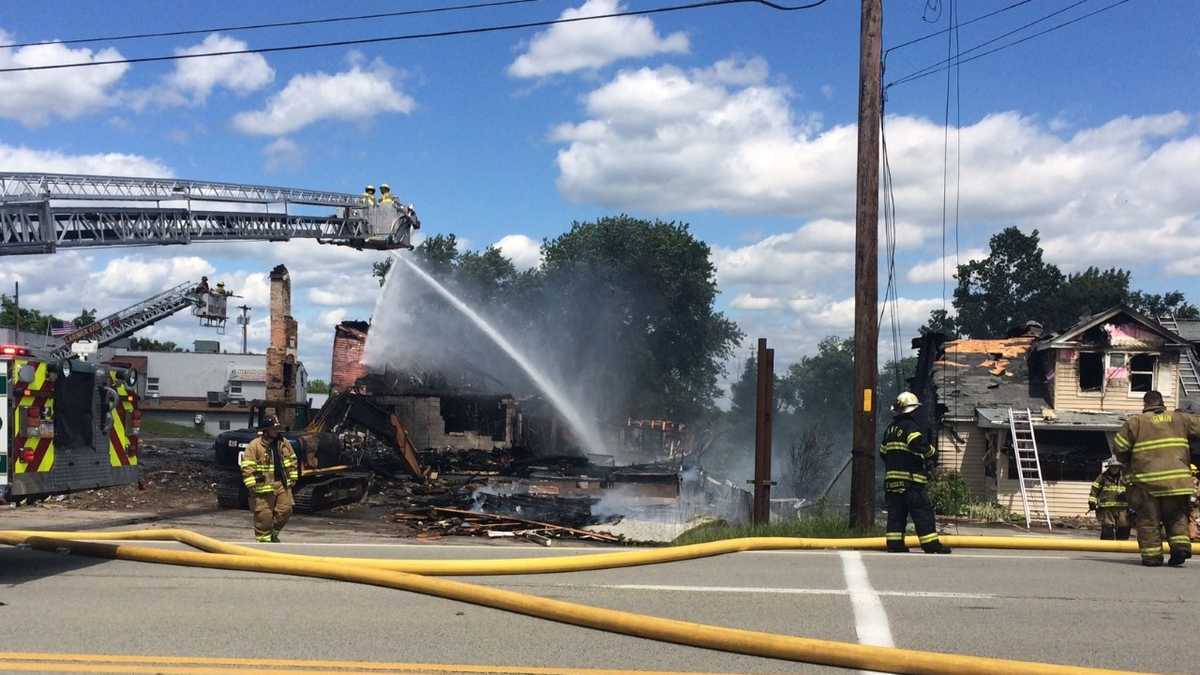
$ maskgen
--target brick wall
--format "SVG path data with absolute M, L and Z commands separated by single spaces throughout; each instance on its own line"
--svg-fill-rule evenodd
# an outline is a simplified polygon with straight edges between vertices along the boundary
M 364 322 L 346 321 L 336 326 L 332 352 L 330 384 L 332 391 L 336 393 L 352 388 L 359 378 L 366 374 L 366 369 L 361 362 L 367 337 L 368 325 Z

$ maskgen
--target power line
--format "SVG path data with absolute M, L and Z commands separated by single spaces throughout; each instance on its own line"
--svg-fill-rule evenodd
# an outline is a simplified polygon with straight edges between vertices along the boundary
M 645 9 L 610 13 L 606 14 L 452 30 L 344 40 L 260 48 L 252 48 L 199 53 L 115 59 L 85 62 L 2 68 L 0 73 L 47 70 L 110 65 L 173 61 L 187 59 L 248 54 L 272 53 L 414 40 L 460 36 L 545 27 L 554 25 L 628 16 L 638 16 L 738 4 L 757 4 L 779 11 L 807 10 L 825 4 L 828 0 L 820 0 L 797 6 L 782 5 L 768 0 L 707 0 L 707 1 Z
M 1093 11 L 1022 38 L 999 46 L 966 59 L 955 59 L 952 64 L 945 61 L 933 64 L 897 79 L 886 85 L 887 88 L 921 79 L 952 67 L 956 67 L 1015 46 L 1044 35 L 1056 31 L 1127 3 L 1132 0 L 1118 0 L 1118 1 Z M 993 39 L 960 53 L 965 54 L 997 40 Z M 1073 7 L 1089 0 L 1082 0 L 1071 7 Z
M 972 53 L 988 45 L 1015 34 L 1058 15 L 1069 11 L 1092 0 L 1078 0 L 1073 3 L 1018 27 L 991 38 L 964 51 L 959 51 L 956 58 L 960 60 L 963 55 Z M 949 55 L 947 59 L 926 66 L 914 72 L 918 73 L 950 63 Z
M 888 48 L 884 53 L 884 59 L 886 60 L 887 55 L 891 52 L 923 41 L 944 34 L 952 29 L 948 28 L 929 33 Z M 958 26 L 966 26 L 1030 3 L 1034 0 L 1019 0 L 1019 1 L 962 23 Z
M 348 16 L 333 17 L 268 23 L 144 33 L 33 42 L 16 43 L 0 45 L 0 49 L 16 48 L 46 44 L 60 44 L 64 45 L 123 41 L 152 38 L 172 37 L 217 32 L 228 33 L 263 29 L 357 21 L 375 19 L 440 13 L 538 2 L 540 0 L 496 0 L 496 1 L 459 5 Z

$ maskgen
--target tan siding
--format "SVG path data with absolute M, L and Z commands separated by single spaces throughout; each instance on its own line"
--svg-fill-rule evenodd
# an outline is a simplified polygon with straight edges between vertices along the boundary
M 1066 481 L 1059 482 L 1046 482 L 1045 488 L 1048 507 L 1052 517 L 1083 516 L 1087 514 L 1087 500 L 1092 482 Z M 999 483 L 997 501 L 1015 514 L 1024 514 L 1019 486 L 1016 480 L 1001 480 Z M 1031 504 L 1037 502 L 1036 498 Z
M 954 434 L 950 433 L 950 428 L 943 428 L 938 437 L 939 466 L 945 470 L 958 471 L 966 483 L 972 497 L 976 499 L 984 499 L 990 496 L 989 481 L 984 472 L 984 457 L 986 449 L 985 432 L 970 424 L 953 424 Z
M 1055 373 L 1053 404 L 1056 409 L 1067 410 L 1096 411 L 1141 412 L 1141 395 L 1128 396 L 1128 380 L 1113 380 L 1103 393 L 1081 393 L 1078 388 L 1078 360 L 1070 358 L 1071 350 L 1059 350 Z M 1169 353 L 1159 356 L 1159 370 L 1156 385 L 1163 395 L 1168 409 L 1177 407 L 1178 353 Z

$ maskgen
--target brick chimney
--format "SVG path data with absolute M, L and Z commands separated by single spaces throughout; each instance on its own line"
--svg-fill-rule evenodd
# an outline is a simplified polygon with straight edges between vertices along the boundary
M 366 367 L 361 363 L 370 324 L 360 321 L 344 321 L 335 328 L 335 333 L 331 363 L 331 375 L 330 379 L 331 393 L 335 394 L 353 388 L 359 378 L 366 374 Z
M 280 264 L 270 272 L 270 341 L 267 352 L 266 400 L 284 403 L 296 402 L 296 391 L 298 334 L 298 325 L 291 313 L 291 297 L 290 276 L 285 266 Z M 280 405 L 275 411 L 282 425 L 292 427 L 294 419 L 294 410 Z

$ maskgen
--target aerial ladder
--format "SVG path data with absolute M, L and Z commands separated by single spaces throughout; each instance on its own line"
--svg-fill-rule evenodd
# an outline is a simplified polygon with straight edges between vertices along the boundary
M 72 345 L 84 341 L 94 342 L 98 348 L 129 336 L 136 332 L 190 307 L 193 315 L 198 317 L 202 326 L 215 327 L 222 334 L 227 318 L 227 299 L 233 295 L 222 291 L 208 289 L 206 283 L 185 282 L 156 295 L 83 326 L 64 336 L 62 345 L 54 349 L 46 358 L 51 361 L 57 361 L 71 356 L 73 352 Z
M 411 248 L 410 233 L 421 226 L 413 206 L 396 201 L 369 204 L 361 195 L 319 190 L 162 178 L 139 178 L 87 175 L 0 172 L 0 255 L 55 253 L 60 248 L 161 245 L 237 241 L 287 241 L 293 239 L 316 239 L 319 243 L 377 250 Z

